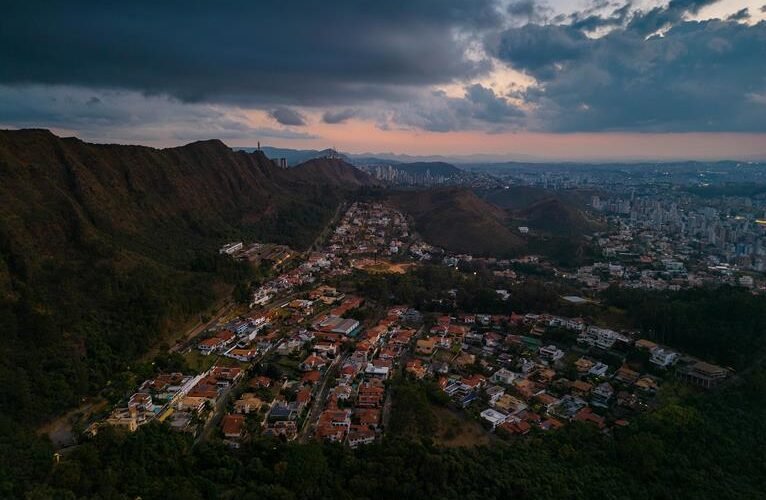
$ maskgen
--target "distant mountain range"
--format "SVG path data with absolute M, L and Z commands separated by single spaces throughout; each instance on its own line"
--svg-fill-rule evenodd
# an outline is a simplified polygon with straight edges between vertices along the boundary
M 428 163 L 446 163 L 444 164 L 508 161 L 507 157 L 498 157 L 491 155 L 453 156 L 435 155 L 412 155 L 392 153 L 362 153 L 358 154 L 345 152 L 339 152 L 331 148 L 321 150 L 281 148 L 261 145 L 260 150 L 272 159 L 285 158 L 290 167 L 311 159 L 332 155 L 337 155 L 358 166 L 386 164 L 386 165 Z M 259 147 L 236 147 L 232 149 L 250 152 L 257 151 Z M 524 155 L 519 155 L 515 158 L 519 161 L 534 161 L 534 158 Z
M 453 164 L 467 170 L 492 168 L 525 167 L 535 168 L 553 166 L 575 167 L 579 165 L 603 165 L 666 164 L 739 162 L 766 163 L 766 159 L 761 155 L 753 155 L 736 160 L 682 160 L 663 158 L 652 158 L 651 156 L 609 159 L 605 158 L 596 158 L 592 160 L 580 160 L 554 159 L 543 156 L 520 154 L 484 154 L 458 155 L 412 155 L 389 152 L 371 153 L 354 153 L 340 152 L 339 154 L 357 166 L 385 163 L 391 164 L 400 163 L 440 162 Z M 281 148 L 264 146 L 260 149 L 271 158 L 286 158 L 289 165 L 295 165 L 312 158 L 324 156 L 329 150 L 308 150 Z M 239 147 L 234 149 L 246 151 L 255 151 L 256 147 Z
M 445 184 L 456 184 L 475 176 L 445 161 L 425 161 L 407 162 L 370 156 L 341 153 L 333 149 L 315 150 L 298 150 L 263 146 L 259 148 L 239 148 L 243 151 L 252 152 L 260 151 L 277 162 L 282 158 L 291 167 L 311 160 L 326 159 L 342 160 L 351 164 L 375 178 L 387 184 L 397 185 L 426 186 Z

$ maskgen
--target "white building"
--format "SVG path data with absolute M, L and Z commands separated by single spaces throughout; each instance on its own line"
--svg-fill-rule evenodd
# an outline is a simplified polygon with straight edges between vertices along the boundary
M 493 431 L 498 425 L 503 423 L 507 420 L 508 416 L 505 414 L 491 408 L 489 408 L 481 412 L 481 417 L 491 423 Z
M 239 251 L 243 249 L 243 242 L 233 242 L 223 245 L 219 251 L 220 254 L 232 255 Z
M 650 362 L 655 365 L 662 368 L 666 368 L 676 363 L 680 356 L 678 353 L 658 347 L 657 347 L 652 350 L 651 355 Z
M 565 353 L 554 345 L 548 345 L 540 348 L 539 353 L 541 357 L 550 361 L 554 362 L 562 358 Z

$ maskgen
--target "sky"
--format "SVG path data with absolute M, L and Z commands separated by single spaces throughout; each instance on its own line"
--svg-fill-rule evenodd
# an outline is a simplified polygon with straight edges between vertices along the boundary
M 766 159 L 766 0 L 342 0 L 178 1 L 14 2 L 4 7 L 0 23 L 0 128 L 49 128 L 58 134 L 98 142 L 173 146 L 216 137 L 233 146 L 267 145 L 292 148 L 334 148 L 352 153 L 394 153 L 520 160 Z

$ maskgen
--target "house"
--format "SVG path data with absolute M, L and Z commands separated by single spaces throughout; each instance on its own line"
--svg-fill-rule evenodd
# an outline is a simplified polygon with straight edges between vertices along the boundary
M 357 446 L 369 444 L 374 443 L 376 435 L 375 432 L 369 429 L 356 429 L 348 433 L 348 443 L 351 448 L 356 448 Z
M 341 384 L 331 389 L 330 394 L 331 397 L 335 397 L 337 400 L 341 400 L 346 401 L 350 399 L 352 395 L 353 391 L 351 385 Z
M 707 363 L 702 361 L 699 361 L 691 365 L 678 370 L 678 374 L 681 379 L 704 388 L 710 388 L 715 386 L 728 377 L 729 371 L 719 366 Z
M 216 379 L 219 386 L 226 387 L 237 382 L 243 375 L 243 373 L 241 369 L 237 367 L 226 367 L 216 366 L 211 371 L 210 375 Z
M 420 379 L 424 378 L 427 372 L 427 368 L 426 367 L 421 360 L 416 358 L 411 360 L 406 363 L 406 372 L 410 374 L 416 378 L 416 379 Z
M 515 415 L 527 409 L 527 404 L 515 397 L 508 394 L 504 394 L 495 400 L 494 407 L 498 410 L 511 415 Z
M 326 365 L 326 361 L 322 358 L 318 356 L 312 354 L 307 357 L 299 366 L 300 370 L 305 371 L 319 370 L 323 369 Z
M 481 418 L 487 421 L 491 424 L 493 430 L 499 425 L 503 423 L 508 419 L 508 415 L 491 408 L 488 408 L 480 413 Z
M 268 421 L 291 420 L 296 420 L 298 415 L 296 409 L 293 407 L 291 407 L 283 402 L 279 402 L 274 404 L 271 409 L 268 416 Z
M 458 398 L 457 404 L 464 409 L 468 407 L 472 402 L 478 399 L 478 395 L 476 391 L 471 391 L 464 394 L 462 397 Z
M 623 366 L 617 370 L 614 376 L 614 379 L 625 384 L 631 385 L 637 381 L 640 375 L 639 373 L 625 366 Z
M 677 352 L 676 352 L 658 347 L 655 347 L 651 352 L 650 362 L 655 365 L 661 368 L 666 368 L 676 363 L 680 356 Z
M 216 337 L 210 337 L 212 338 L 205 339 L 198 343 L 197 347 L 201 354 L 206 355 L 210 354 L 219 348 L 223 346 L 223 341 Z
M 540 393 L 535 396 L 535 400 L 547 409 L 559 403 L 559 399 L 550 394 L 546 393 Z
M 259 398 L 253 393 L 243 393 L 239 400 L 235 401 L 234 405 L 236 413 L 241 413 L 248 414 L 252 412 L 256 412 L 263 406 L 263 401 Z
M 297 437 L 297 425 L 295 421 L 280 420 L 272 423 L 264 429 L 263 434 L 267 436 L 284 437 L 287 441 L 291 441 Z
M 318 428 L 327 427 L 339 428 L 346 430 L 351 426 L 351 410 L 347 409 L 327 409 L 320 414 L 318 425 Z
M 226 356 L 237 360 L 241 362 L 248 362 L 253 360 L 257 356 L 258 352 L 256 349 L 248 349 L 234 348 L 226 352 Z
M 506 385 L 510 385 L 517 378 L 517 374 L 505 368 L 500 368 L 491 376 L 490 380 L 494 383 L 501 383 Z
M 634 344 L 636 348 L 647 351 L 651 352 L 652 351 L 659 346 L 655 343 L 645 339 L 638 339 Z
M 611 385 L 607 382 L 603 382 L 597 386 L 592 392 L 592 397 L 591 401 L 594 406 L 598 406 L 606 408 L 609 404 L 609 402 L 613 395 L 614 391 Z
M 255 389 L 262 388 L 267 388 L 271 386 L 272 381 L 269 377 L 265 376 L 257 376 L 250 380 L 249 385 L 250 387 Z
M 588 373 L 594 365 L 594 362 L 584 357 L 580 357 L 574 364 L 575 368 L 578 373 Z
M 499 398 L 505 394 L 505 390 L 502 387 L 495 385 L 488 387 L 485 391 L 489 400 L 489 405 L 494 406 Z
M 389 375 L 390 369 L 388 366 L 377 366 L 373 363 L 368 363 L 365 369 L 365 376 L 369 378 L 375 378 L 383 380 L 387 379 Z
M 381 410 L 376 408 L 356 408 L 354 411 L 354 418 L 361 427 L 372 429 L 376 429 L 380 422 L 381 414 Z
M 418 354 L 427 356 L 432 354 L 436 346 L 438 341 L 437 337 L 432 337 L 425 339 L 418 339 L 416 343 L 416 353 Z
M 301 379 L 303 383 L 312 385 L 318 383 L 321 379 L 321 372 L 317 370 L 313 370 L 305 373 L 304 374 Z
M 550 368 L 544 368 L 546 369 L 541 369 L 534 373 L 534 377 L 536 381 L 546 384 L 550 382 L 554 379 L 556 375 L 556 371 Z
M 527 379 L 517 379 L 513 384 L 516 389 L 525 399 L 529 399 L 533 397 L 536 393 L 540 391 L 540 387 L 532 381 Z
M 312 391 L 308 388 L 303 388 L 297 392 L 295 401 L 298 406 L 299 413 L 310 403 L 312 396 Z
M 659 385 L 657 381 L 652 377 L 647 375 L 638 379 L 634 384 L 636 388 L 646 393 L 653 394 L 659 389 Z
M 553 406 L 549 411 L 554 415 L 560 417 L 566 420 L 572 419 L 579 411 L 587 406 L 587 403 L 579 397 L 569 395 L 565 395 L 560 399 L 559 403 Z
M 597 362 L 596 364 L 591 367 L 588 371 L 589 375 L 597 377 L 604 377 L 609 369 L 608 365 L 601 362 Z
M 500 425 L 501 429 L 510 434 L 519 435 L 524 435 L 530 432 L 532 426 L 527 422 L 523 420 L 518 421 L 507 421 Z
M 357 406 L 365 408 L 378 407 L 382 404 L 384 396 L 385 390 L 382 384 L 378 384 L 369 382 L 365 382 L 359 387 L 357 399 Z
M 204 410 L 205 406 L 209 400 L 208 398 L 200 397 L 185 396 L 176 403 L 176 407 L 179 412 L 190 411 L 199 413 Z
M 230 439 L 240 439 L 244 434 L 244 426 L 245 420 L 244 416 L 240 415 L 226 414 L 222 420 L 221 427 L 225 438 Z
M 350 319 L 344 319 L 330 330 L 335 333 L 339 333 L 348 336 L 354 336 L 358 331 L 360 327 L 360 323 L 356 320 Z
M 543 421 L 539 424 L 540 429 L 544 431 L 553 430 L 557 430 L 564 427 L 564 423 L 554 418 L 550 418 Z
M 132 395 L 129 400 L 128 405 L 128 409 L 135 409 L 141 411 L 146 411 L 150 412 L 154 411 L 155 407 L 150 394 L 141 392 L 139 392 Z
M 465 378 L 461 379 L 461 384 L 468 390 L 473 390 L 481 388 L 485 383 L 486 380 L 485 377 L 479 374 L 475 374 Z
M 209 400 L 214 401 L 218 398 L 220 389 L 218 385 L 213 385 L 204 382 L 206 381 L 201 381 L 190 390 L 187 396 L 200 398 L 204 398 Z
M 574 421 L 587 422 L 595 424 L 600 429 L 605 428 L 605 418 L 594 413 L 591 408 L 586 407 L 577 412 L 573 419 Z
M 591 391 L 593 387 L 590 383 L 580 380 L 576 380 L 571 385 L 572 393 L 576 395 L 583 396 L 587 396 Z
M 547 345 L 549 346 L 541 347 L 539 350 L 540 357 L 551 362 L 554 362 L 560 359 L 564 356 L 564 352 L 556 347 L 555 345 Z

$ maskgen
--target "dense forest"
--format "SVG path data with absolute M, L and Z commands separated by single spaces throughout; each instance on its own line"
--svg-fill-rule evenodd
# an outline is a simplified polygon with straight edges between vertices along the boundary
M 149 147 L 89 144 L 74 138 L 62 139 L 45 130 L 0 131 L 0 258 L 0 381 L 0 413 L 27 425 L 38 424 L 108 386 L 110 391 L 120 393 L 120 382 L 130 381 L 133 362 L 168 334 L 205 311 L 232 289 L 245 291 L 254 271 L 247 265 L 218 255 L 217 248 L 230 239 L 258 240 L 284 243 L 298 249 L 308 248 L 348 194 L 372 179 L 344 162 L 312 162 L 289 170 L 276 167 L 263 153 L 234 152 L 219 141 L 204 141 L 181 147 L 160 150 Z
M 766 370 L 759 368 L 731 388 L 708 394 L 666 394 L 663 408 L 634 420 L 629 427 L 607 436 L 588 424 L 573 424 L 559 431 L 533 435 L 474 448 L 440 448 L 431 439 L 429 386 L 399 381 L 390 432 L 381 444 L 350 450 L 337 445 L 310 444 L 304 445 L 258 440 L 235 451 L 214 443 L 193 447 L 190 438 L 153 424 L 134 434 L 100 433 L 95 440 L 80 446 L 54 466 L 49 449 L 21 434 L 1 442 L 0 495 L 11 497 L 26 494 L 29 499 L 119 498 L 168 499 L 238 498 L 415 498 L 422 497 L 475 499 L 498 498 L 700 498 L 761 498 L 766 484 L 766 462 L 762 461 L 766 438 L 761 430 L 766 413 Z

